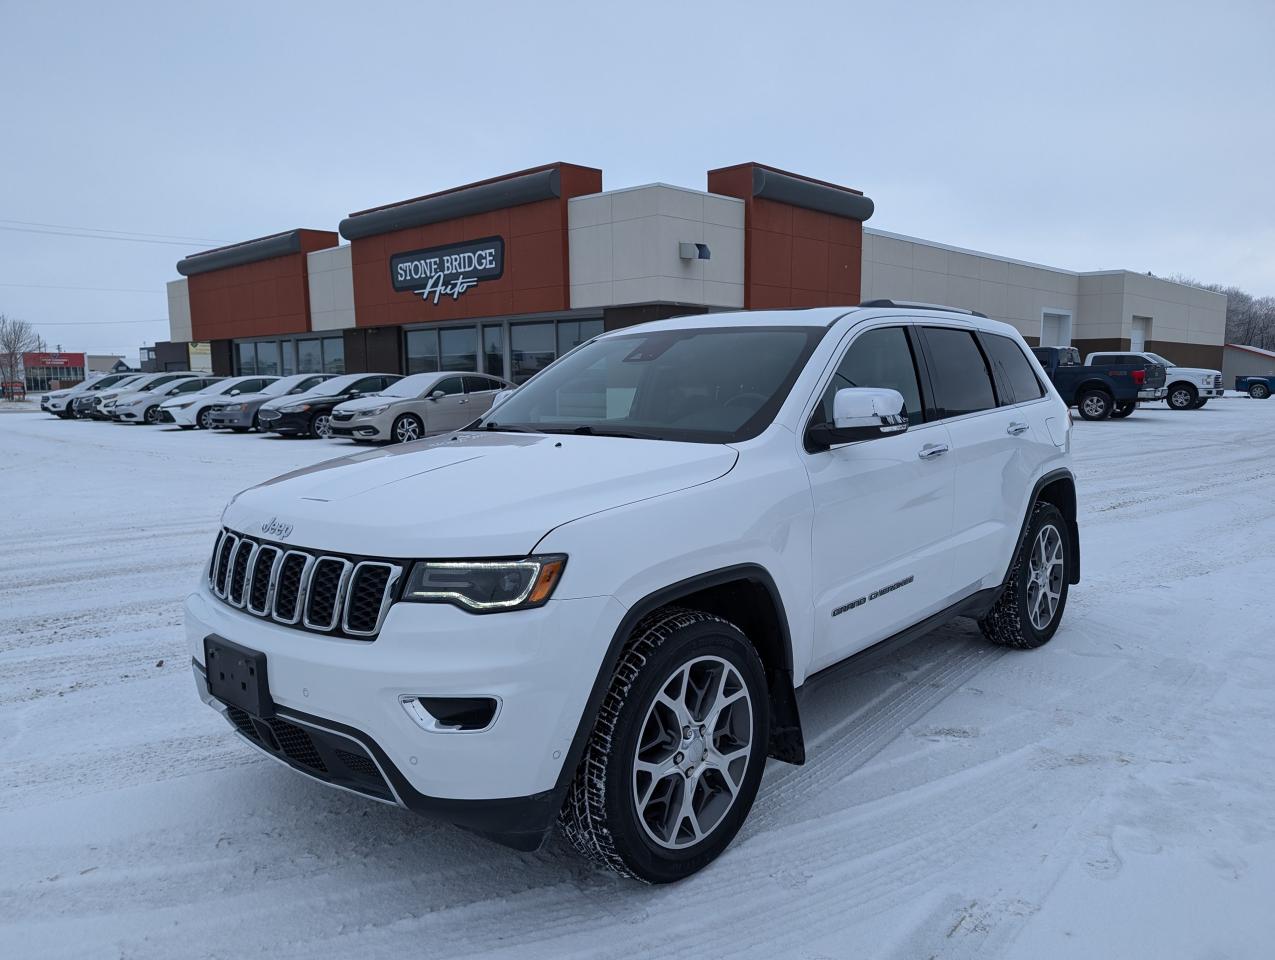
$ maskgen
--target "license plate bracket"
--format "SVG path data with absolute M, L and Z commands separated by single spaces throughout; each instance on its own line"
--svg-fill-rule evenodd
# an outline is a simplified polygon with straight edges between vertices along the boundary
M 269 692 L 266 658 L 265 654 L 245 647 L 215 635 L 207 635 L 204 641 L 206 675 L 209 694 L 226 704 L 237 707 L 260 719 L 267 719 L 274 716 L 275 706 Z

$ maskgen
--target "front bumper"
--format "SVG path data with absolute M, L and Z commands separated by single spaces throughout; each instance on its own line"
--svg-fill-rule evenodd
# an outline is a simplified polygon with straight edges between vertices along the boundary
M 1222 386 L 1213 386 L 1209 387 L 1201 387 L 1198 392 L 1199 398 L 1219 398 L 1224 396 L 1225 390 Z
M 286 413 L 278 413 L 273 410 L 260 414 L 260 426 L 263 431 L 278 433 L 284 435 L 299 435 L 308 433 L 309 427 L 310 412 Z
M 1163 387 L 1157 388 L 1150 388 L 1139 390 L 1138 395 L 1138 400 L 1159 400 L 1164 399 L 1167 395 L 1167 388 Z
M 128 422 L 133 423 L 144 422 L 145 414 L 145 405 L 140 405 L 136 407 L 114 408 L 110 411 L 112 419 L 122 422 Z
M 377 440 L 385 440 L 390 439 L 389 427 L 383 423 L 381 416 L 366 418 L 356 417 L 349 420 L 340 421 L 333 418 L 331 422 L 332 435 L 354 439 Z
M 552 601 L 538 609 L 478 616 L 444 604 L 394 603 L 375 641 L 348 640 L 283 626 L 227 606 L 201 586 L 185 603 L 187 644 L 199 672 L 204 658 L 204 637 L 214 634 L 265 654 L 270 696 L 286 721 L 310 725 L 356 741 L 376 762 L 393 792 L 392 801 L 489 835 L 525 850 L 537 847 L 558 813 L 560 774 L 609 642 L 623 615 L 624 607 L 612 597 Z M 480 732 L 428 731 L 409 715 L 399 698 L 421 696 L 492 696 L 501 702 L 493 725 Z M 348 788 L 349 784 L 291 763 L 305 773 Z

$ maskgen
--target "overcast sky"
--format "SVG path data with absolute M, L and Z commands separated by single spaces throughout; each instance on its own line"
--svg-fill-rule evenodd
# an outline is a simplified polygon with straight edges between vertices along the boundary
M 461 3 L 22 3 L 0 0 L 0 312 L 27 320 L 64 349 L 136 354 L 138 345 L 167 337 L 165 286 L 182 254 L 295 227 L 332 229 L 349 212 L 556 160 L 602 167 L 606 189 L 660 181 L 702 189 L 709 168 L 753 160 L 861 189 L 877 202 L 872 227 L 1067 268 L 1179 272 L 1275 295 L 1275 1 L 1193 3 L 743 3 Z M 85 228 L 198 239 L 162 244 L 63 236 Z

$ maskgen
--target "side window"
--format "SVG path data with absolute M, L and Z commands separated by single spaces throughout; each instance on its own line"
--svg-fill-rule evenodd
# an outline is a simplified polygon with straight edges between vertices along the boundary
M 350 389 L 353 391 L 363 393 L 374 393 L 378 392 L 384 388 L 384 378 L 380 377 L 366 377 L 354 383 Z
M 910 424 L 915 425 L 923 421 L 923 408 L 915 362 L 906 332 L 903 327 L 888 327 L 870 330 L 857 337 L 848 348 L 824 394 L 821 403 L 823 423 L 831 423 L 833 419 L 833 400 L 837 390 L 855 387 L 879 387 L 895 389 L 904 397 L 906 411 Z
M 295 394 L 307 392 L 314 387 L 326 379 L 320 376 L 315 376 L 303 380 L 290 390 L 288 394 Z
M 205 382 L 199 379 L 192 379 L 179 382 L 169 393 L 178 394 L 192 392 L 196 392 L 204 388 Z
M 1030 364 L 1017 343 L 1008 337 L 988 334 L 983 336 L 983 342 L 991 362 L 1001 384 L 1009 389 L 1011 396 L 1001 398 L 1003 403 L 1021 403 L 1040 398 L 1043 394 L 1043 390 Z
M 955 417 L 996 407 L 996 398 L 988 368 L 972 331 L 951 328 L 925 327 L 926 358 L 929 365 L 932 385 L 935 393 L 934 404 L 941 418 Z
M 435 386 L 434 390 L 441 390 L 448 395 L 456 395 L 464 392 L 461 377 L 447 377 L 442 380 Z
M 1118 363 L 1118 358 L 1113 355 L 1100 354 L 1093 357 L 1092 365 L 1108 365 Z
M 494 381 L 487 377 L 481 376 L 464 376 L 465 393 L 473 393 L 488 392 L 501 389 L 498 382 Z

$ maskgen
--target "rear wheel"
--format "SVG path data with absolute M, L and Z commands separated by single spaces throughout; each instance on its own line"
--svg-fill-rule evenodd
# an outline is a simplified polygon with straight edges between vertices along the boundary
M 420 419 L 412 414 L 404 414 L 396 419 L 393 424 L 391 433 L 393 438 L 396 442 L 410 442 L 421 438 L 423 434 L 423 425 Z
M 1117 419 L 1122 419 L 1128 417 L 1133 413 L 1137 406 L 1136 402 L 1128 401 L 1121 401 L 1114 404 L 1110 417 Z
M 769 729 L 767 689 L 764 669 L 754 647 L 736 626 L 711 614 L 667 607 L 639 622 L 617 667 L 588 744 L 558 819 L 567 838 L 580 853 L 620 874 L 659 884 L 679 880 L 706 866 L 728 846 L 752 807 L 764 767 Z
M 1068 527 L 1059 509 L 1050 503 L 1038 502 L 1034 507 L 1026 535 L 1013 562 L 1007 585 L 993 607 L 979 622 L 980 629 L 988 640 L 999 645 L 1023 649 L 1039 647 L 1052 638 L 1061 620 L 1067 600 L 1069 583 L 1067 575 L 1071 548 Z
M 320 412 L 313 415 L 309 424 L 309 431 L 312 436 L 325 439 L 332 437 L 330 415 L 324 412 Z
M 1250 385 L 1248 392 L 1251 398 L 1258 399 L 1266 399 L 1270 397 L 1271 393 L 1269 386 L 1264 383 L 1254 383 Z
M 1107 419 L 1111 415 L 1113 408 L 1113 398 L 1103 390 L 1090 390 L 1081 395 L 1078 402 L 1078 409 L 1081 416 L 1084 420 L 1098 421 Z
M 1169 390 L 1167 399 L 1170 409 L 1183 410 L 1193 409 L 1198 399 L 1198 391 L 1188 383 L 1174 384 Z

